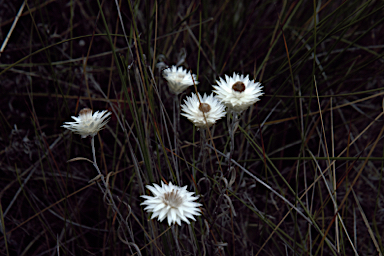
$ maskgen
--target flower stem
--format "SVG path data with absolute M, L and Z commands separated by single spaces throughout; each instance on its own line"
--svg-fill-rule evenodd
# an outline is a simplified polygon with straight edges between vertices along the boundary
M 232 122 L 230 122 L 230 112 L 226 115 L 228 116 L 227 119 L 228 127 L 231 140 L 230 145 L 230 154 L 228 160 L 228 170 L 230 170 L 232 161 L 231 162 L 234 151 L 235 141 L 234 135 L 236 127 L 236 126 L 239 122 L 238 116 L 240 115 L 237 112 L 233 111 L 231 111 L 232 115 Z
M 178 130 L 180 119 L 180 111 L 178 95 L 175 95 L 174 98 L 173 118 L 174 128 L 174 139 L 175 155 L 174 159 L 175 169 L 176 176 L 178 184 L 182 184 L 180 182 L 178 163 L 178 157 L 177 159 L 178 151 Z
M 178 252 L 179 255 L 183 255 L 181 253 L 181 249 L 178 242 L 177 234 L 175 228 L 175 224 L 172 224 L 172 229 L 171 227 L 173 235 L 176 245 Z
M 99 187 L 102 191 L 104 194 L 104 198 L 106 198 L 106 203 L 108 203 L 111 207 L 113 211 L 117 214 L 118 218 L 117 218 L 120 224 L 124 224 L 131 237 L 132 241 L 134 241 L 133 234 L 126 221 L 121 214 L 118 209 L 116 205 L 111 192 L 108 185 L 105 180 L 105 178 L 102 174 L 97 164 L 96 159 L 95 149 L 94 142 L 94 137 L 93 135 L 91 139 L 91 143 L 93 158 L 93 164 L 98 173 L 99 174 L 105 188 L 105 191 L 100 185 Z M 124 236 L 125 238 L 125 234 L 124 232 Z
M 207 154 L 205 153 L 206 145 L 206 129 L 201 128 L 200 131 L 200 139 L 201 151 L 200 156 L 201 154 L 203 158 L 202 163 L 202 169 L 205 174 L 207 174 L 206 169 L 206 164 Z
M 94 141 L 94 137 L 93 135 L 91 139 L 91 143 L 93 158 L 94 166 L 98 172 L 99 175 L 102 175 L 97 165 L 96 158 L 95 150 Z

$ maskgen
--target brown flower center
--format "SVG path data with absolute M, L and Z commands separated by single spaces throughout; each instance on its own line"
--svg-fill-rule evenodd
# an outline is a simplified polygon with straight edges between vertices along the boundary
M 178 207 L 182 204 L 183 200 L 178 194 L 178 191 L 177 191 L 171 190 L 173 191 L 164 194 L 163 201 L 164 204 L 173 208 L 177 208 Z
M 245 89 L 246 88 L 243 82 L 237 81 L 239 82 L 234 83 L 232 87 L 233 89 L 234 90 L 238 92 L 243 92 Z
M 179 82 L 183 81 L 183 80 L 185 76 L 184 74 L 177 74 L 176 78 L 177 77 L 176 81 L 177 80 Z
M 203 112 L 204 113 L 208 113 L 211 109 L 210 105 L 206 103 L 200 103 L 199 108 L 199 110 Z
M 79 113 L 79 116 L 86 115 L 93 112 L 92 111 L 92 110 L 88 108 L 86 108 L 82 109 Z

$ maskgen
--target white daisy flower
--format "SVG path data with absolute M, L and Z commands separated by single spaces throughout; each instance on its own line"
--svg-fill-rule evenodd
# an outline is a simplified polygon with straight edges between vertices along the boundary
M 145 210 L 152 213 L 151 220 L 157 217 L 160 222 L 167 218 L 168 224 L 169 226 L 176 223 L 181 226 L 181 220 L 189 224 L 190 222 L 188 218 L 196 221 L 193 215 L 197 216 L 201 215 L 201 211 L 198 207 L 202 204 L 194 202 L 198 197 L 193 196 L 194 192 L 187 192 L 187 186 L 181 187 L 172 184 L 172 182 L 169 182 L 169 185 L 165 184 L 162 181 L 161 188 L 158 184 L 153 184 L 153 186 L 148 185 L 145 187 L 152 192 L 154 196 L 150 196 L 144 195 L 140 196 L 146 199 L 141 205 L 146 205 Z
M 185 70 L 181 67 L 177 68 L 176 66 L 173 66 L 164 70 L 163 71 L 163 77 L 167 80 L 169 87 L 171 91 L 172 92 L 177 95 L 179 94 L 195 83 L 196 85 L 199 83 L 196 79 L 196 75 L 192 75 L 191 75 L 190 71 Z
M 181 105 L 182 111 L 185 112 L 180 114 L 190 119 L 189 120 L 193 123 L 198 127 L 205 128 L 212 126 L 215 122 L 226 115 L 225 106 L 215 97 L 213 93 L 208 96 L 205 93 L 203 97 L 199 94 L 199 100 L 196 94 L 192 93 L 192 96 L 187 98 L 184 102 L 185 104 Z
M 240 113 L 245 110 L 250 106 L 259 101 L 259 97 L 264 94 L 262 91 L 262 87 L 260 82 L 253 82 L 253 80 L 250 80 L 248 74 L 245 78 L 244 75 L 239 75 L 234 72 L 232 77 L 225 75 L 225 80 L 220 77 L 220 80 L 216 81 L 218 85 L 213 85 L 214 91 L 217 95 L 218 99 L 231 110 Z
M 80 134 L 82 138 L 86 138 L 88 136 L 95 136 L 105 125 L 110 119 L 105 119 L 112 114 L 107 110 L 103 110 L 102 112 L 96 111 L 92 116 L 92 110 L 88 108 L 83 108 L 79 113 L 79 117 L 71 116 L 76 122 L 65 122 L 62 127 L 69 129 L 75 133 Z

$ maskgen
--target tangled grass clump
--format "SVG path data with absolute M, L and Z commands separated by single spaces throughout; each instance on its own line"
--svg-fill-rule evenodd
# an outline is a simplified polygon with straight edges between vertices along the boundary
M 1 51 L 0 160 L 2 175 L 0 182 L 0 251 L 5 255 L 315 255 L 382 255 L 384 251 L 383 196 L 383 80 L 383 17 L 384 5 L 383 1 L 237 1 L 201 2 L 153 1 L 17 1 L 0 2 Z M 82 138 L 65 128 L 80 134 Z

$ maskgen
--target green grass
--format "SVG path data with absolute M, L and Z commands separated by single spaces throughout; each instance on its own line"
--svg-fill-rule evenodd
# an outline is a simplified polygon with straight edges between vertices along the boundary
M 294 255 L 383 255 L 384 251 L 383 130 L 383 85 L 384 40 L 382 35 L 384 3 L 380 1 L 193 1 L 189 2 L 171 1 L 27 1 L 13 29 L 12 23 L 24 1 L 1 2 L 0 14 L 1 42 L 11 33 L 0 58 L 1 97 L 0 114 L 0 189 L 0 251 L 5 255 Z M 235 136 L 235 149 L 232 156 L 234 170 L 228 170 L 227 154 L 230 150 L 230 138 L 224 117 L 208 133 L 205 166 L 201 156 L 200 132 L 184 117 L 180 118 L 176 150 L 173 116 L 174 99 L 156 64 L 162 62 L 170 66 L 177 63 L 198 75 L 199 84 L 178 96 L 181 104 L 190 92 L 210 93 L 217 79 L 234 72 L 246 74 L 263 84 L 265 94 L 260 101 L 242 114 Z M 172 229 L 153 219 L 142 208 L 140 195 L 149 193 L 145 186 L 163 181 L 185 186 L 199 195 L 203 213 L 194 223 Z M 61 125 L 85 107 L 114 112 L 111 121 L 95 138 L 97 164 L 109 184 L 113 205 L 101 179 L 87 183 L 99 174 L 89 161 L 67 161 L 77 157 L 92 159 L 91 141 L 66 131 Z

